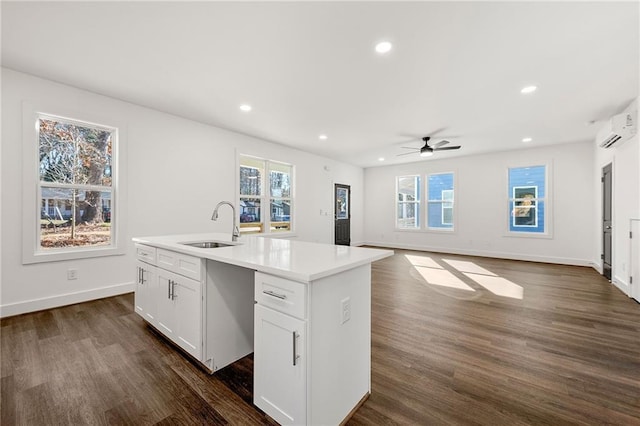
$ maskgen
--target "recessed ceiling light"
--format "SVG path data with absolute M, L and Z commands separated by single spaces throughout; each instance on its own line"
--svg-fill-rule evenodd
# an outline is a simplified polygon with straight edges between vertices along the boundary
M 328 136 L 324 134 L 322 134 L 317 137 L 321 140 L 327 140 L 328 138 Z
M 532 138 L 530 137 L 526 137 L 522 139 L 522 142 L 527 143 L 532 141 Z
M 537 86 L 533 85 L 529 86 L 527 86 L 521 89 L 521 93 L 524 94 L 529 94 L 534 92 L 537 90 Z
M 380 157 L 379 156 L 378 161 L 382 162 L 386 159 L 384 157 Z
M 245 111 L 243 112 L 248 112 L 252 110 L 252 109 L 251 105 L 245 104 L 243 104 L 239 106 L 240 110 Z
M 382 54 L 388 53 L 392 48 L 392 44 L 387 41 L 383 41 L 376 44 L 375 49 L 377 53 Z

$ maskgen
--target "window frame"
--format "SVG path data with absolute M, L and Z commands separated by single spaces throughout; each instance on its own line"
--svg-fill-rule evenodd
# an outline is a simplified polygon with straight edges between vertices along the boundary
M 295 165 L 283 161 L 266 159 L 266 158 L 254 155 L 239 153 L 237 154 L 236 181 L 236 202 L 239 207 L 240 205 L 242 199 L 255 199 L 260 201 L 260 214 L 261 220 L 258 226 L 259 231 L 243 231 L 242 222 L 240 222 L 241 211 L 240 207 L 236 214 L 238 215 L 237 219 L 240 224 L 240 231 L 241 235 L 264 235 L 271 234 L 281 236 L 291 234 L 295 231 Z M 255 161 L 262 162 L 262 171 L 260 179 L 261 195 L 242 195 L 240 189 L 240 170 L 243 165 L 243 157 Z M 282 165 L 290 168 L 290 188 L 289 197 L 276 197 L 271 195 L 271 180 L 270 176 L 272 169 L 271 165 Z M 271 220 L 272 208 L 272 201 L 289 201 L 289 229 L 283 230 L 272 229 L 272 223 L 277 223 Z
M 429 173 L 425 174 L 426 181 L 425 188 L 426 193 L 424 197 L 426 201 L 425 216 L 425 231 L 435 232 L 456 233 L 457 214 L 457 210 L 455 207 L 455 195 L 457 184 L 457 173 L 454 171 L 444 171 L 442 172 Z M 429 200 L 429 177 L 438 175 L 452 175 L 452 189 L 442 190 L 442 193 L 446 192 L 451 192 L 453 196 L 450 201 L 444 199 L 441 193 L 441 199 L 437 200 Z M 444 216 L 445 204 L 451 203 L 452 216 L 451 214 L 452 222 L 450 227 L 435 227 L 429 226 L 429 206 L 432 204 L 441 204 L 441 217 L 444 221 Z M 446 224 L 445 222 L 441 221 L 441 224 Z
M 81 259 L 126 254 L 126 247 L 124 239 L 126 232 L 125 221 L 120 220 L 126 213 L 126 188 L 122 183 L 126 178 L 126 162 L 121 151 L 126 136 L 126 125 L 119 119 L 95 114 L 86 111 L 81 112 L 54 105 L 37 105 L 23 102 L 23 130 L 22 134 L 23 174 L 22 190 L 23 194 L 22 207 L 23 214 L 22 229 L 22 263 L 26 264 Z M 109 245 L 79 246 L 43 250 L 40 245 L 40 231 L 42 200 L 42 187 L 64 187 L 64 189 L 72 189 L 69 185 L 51 182 L 43 184 L 40 179 L 39 143 L 39 122 L 40 118 L 56 120 L 62 122 L 112 131 L 111 151 L 111 240 Z M 103 189 L 103 186 L 87 185 L 71 185 L 82 190 Z
M 395 229 L 401 231 L 418 231 L 422 230 L 423 214 L 422 204 L 423 194 L 422 175 L 418 174 L 410 174 L 408 175 L 400 175 L 396 176 L 395 194 L 394 195 L 395 199 L 394 203 L 395 215 Z M 415 192 L 416 196 L 416 200 L 412 201 L 405 201 L 407 200 L 400 201 L 399 199 L 400 191 L 399 193 L 400 181 L 402 178 L 412 178 L 417 179 L 417 184 L 418 188 Z M 399 226 L 399 217 L 398 212 L 401 203 L 404 204 L 415 204 L 414 211 L 418 211 L 414 216 L 416 223 L 414 227 L 403 227 Z
M 504 189 L 505 187 L 505 195 L 504 210 L 506 217 L 503 222 L 506 226 L 504 235 L 508 237 L 551 239 L 553 238 L 553 181 L 553 161 L 547 161 L 533 162 L 511 164 L 506 167 Z M 538 223 L 537 212 L 539 208 L 540 202 L 544 203 L 543 219 L 544 223 L 544 230 L 540 232 L 524 231 L 526 230 L 516 231 L 511 230 L 511 226 L 514 220 L 515 200 L 515 192 L 510 186 L 510 170 L 515 169 L 530 168 L 544 166 L 545 170 L 544 179 L 544 197 L 539 196 L 540 191 L 539 186 L 534 184 L 525 186 L 519 185 L 514 185 L 514 189 L 522 187 L 531 187 L 536 186 L 535 209 L 536 207 L 536 224 Z M 527 227 L 532 228 L 538 225 L 516 225 L 525 229 Z
M 454 215 L 455 210 L 454 207 L 455 188 L 450 190 L 442 190 L 443 197 L 442 201 L 441 212 L 442 219 L 441 224 L 451 225 L 453 227 L 450 229 L 454 229 L 454 222 L 455 224 Z M 445 216 L 445 209 L 451 210 L 450 218 L 451 216 L 451 222 L 444 222 Z M 450 192 L 452 196 L 450 199 L 446 199 L 444 196 L 445 191 L 448 195 Z M 444 205 L 448 203 L 452 205 L 449 207 Z

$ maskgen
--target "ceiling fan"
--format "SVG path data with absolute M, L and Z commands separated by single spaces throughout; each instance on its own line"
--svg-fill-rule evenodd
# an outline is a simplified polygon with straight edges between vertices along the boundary
M 410 147 L 401 147 L 401 148 L 414 150 L 414 151 L 396 155 L 400 156 L 418 153 L 423 157 L 432 156 L 435 151 L 454 150 L 460 149 L 462 146 L 451 146 L 445 147 L 444 145 L 451 143 L 447 140 L 442 140 L 432 145 L 429 145 L 429 141 L 432 137 L 427 136 L 422 138 L 424 142 L 424 146 L 420 148 Z

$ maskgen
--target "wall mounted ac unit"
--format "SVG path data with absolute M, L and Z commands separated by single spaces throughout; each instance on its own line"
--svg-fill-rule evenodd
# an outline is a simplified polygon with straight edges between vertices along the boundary
M 635 135 L 637 130 L 636 123 L 636 111 L 616 115 L 606 122 L 603 128 L 598 132 L 597 139 L 598 145 L 603 148 L 610 148 L 617 144 L 620 144 Z

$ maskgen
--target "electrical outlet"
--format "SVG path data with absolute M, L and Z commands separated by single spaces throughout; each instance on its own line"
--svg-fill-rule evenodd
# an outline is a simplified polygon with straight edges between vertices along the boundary
M 342 324 L 343 324 L 350 320 L 351 315 L 351 311 L 350 298 L 348 297 L 346 298 L 341 300 L 341 320 Z
M 78 277 L 78 270 L 76 269 L 68 269 L 67 274 L 67 279 L 70 280 L 76 280 Z

